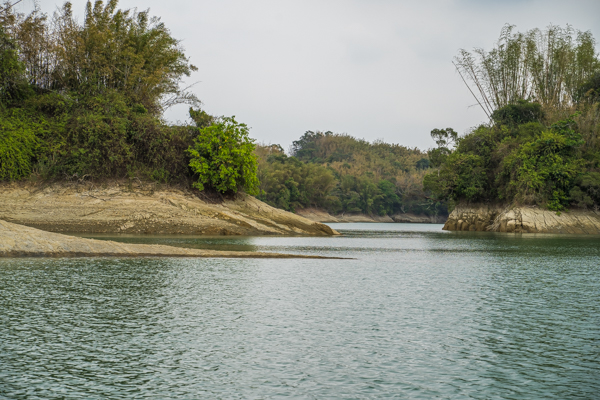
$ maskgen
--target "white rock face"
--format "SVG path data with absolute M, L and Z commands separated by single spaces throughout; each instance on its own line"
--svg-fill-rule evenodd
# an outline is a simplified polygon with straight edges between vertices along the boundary
M 218 251 L 183 248 L 161 245 L 128 244 L 109 241 L 80 238 L 61 234 L 47 232 L 32 228 L 15 224 L 0 220 L 0 257 L 81 257 L 112 256 L 123 257 L 142 256 L 165 257 L 194 257 L 247 258 L 325 258 L 327 257 L 293 255 L 287 254 L 233 251 Z
M 513 206 L 503 207 L 480 204 L 459 204 L 451 213 L 443 229 L 453 231 L 484 231 L 530 233 L 559 233 L 582 234 L 600 234 L 600 212 L 588 210 L 574 210 L 558 213 L 533 206 Z

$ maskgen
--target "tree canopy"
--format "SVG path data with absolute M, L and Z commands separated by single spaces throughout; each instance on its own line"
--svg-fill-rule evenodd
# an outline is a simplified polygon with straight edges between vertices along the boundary
M 392 215 L 398 213 L 412 213 L 430 215 L 444 214 L 447 210 L 444 202 L 431 200 L 423 190 L 421 182 L 426 170 L 430 167 L 427 154 L 417 149 L 376 141 L 372 143 L 346 135 L 329 132 L 308 131 L 292 144 L 290 156 L 286 155 L 280 145 L 257 146 L 259 160 L 260 198 L 270 204 L 291 211 L 300 208 L 315 207 L 324 209 L 332 213 L 362 213 L 376 215 Z
M 7 1 L 0 10 L 0 180 L 24 179 L 32 175 L 47 178 L 71 179 L 75 177 L 112 178 L 140 177 L 164 182 L 190 179 L 189 158 L 186 152 L 198 131 L 193 126 L 167 126 L 161 118 L 163 111 L 172 104 L 187 103 L 196 108 L 191 109 L 192 118 L 202 113 L 197 98 L 180 87 L 181 80 L 196 69 L 189 61 L 180 45 L 159 18 L 150 16 L 149 11 L 119 10 L 117 0 L 87 2 L 84 18 L 80 23 L 73 13 L 71 3 L 67 2 L 50 18 L 36 7 L 30 14 L 16 13 Z

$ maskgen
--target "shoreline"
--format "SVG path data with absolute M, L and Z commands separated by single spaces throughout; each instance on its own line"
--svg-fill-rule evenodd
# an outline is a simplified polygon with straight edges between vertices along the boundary
M 0 220 L 0 258 L 46 257 L 50 258 L 75 257 L 182 257 L 205 258 L 259 258 L 296 259 L 349 259 L 341 257 L 329 257 L 313 255 L 302 255 L 278 253 L 235 251 L 205 250 L 153 244 L 131 244 L 106 240 L 84 238 L 49 232 Z
M 447 216 L 429 216 L 412 214 L 408 213 L 402 214 L 397 214 L 390 216 L 383 216 L 362 214 L 332 215 L 324 210 L 316 208 L 297 209 L 296 214 L 315 222 L 326 223 L 342 223 L 363 222 L 386 223 L 417 223 L 440 224 L 444 224 L 447 220 Z
M 533 206 L 498 205 L 478 204 L 462 204 L 457 205 L 444 225 L 443 230 L 452 231 L 481 231 L 515 233 L 540 233 L 573 234 L 600 235 L 600 212 L 589 210 L 572 209 L 559 213 Z
M 185 234 L 209 236 L 258 236 L 262 235 L 285 236 L 332 236 L 340 234 L 328 226 L 270 206 L 247 194 L 240 194 L 234 199 L 215 204 L 201 199 L 195 190 L 146 182 L 117 181 L 112 180 L 105 182 L 44 182 L 40 183 L 22 182 L 0 183 L 0 219 L 10 222 L 52 232 L 93 233 L 172 234 Z

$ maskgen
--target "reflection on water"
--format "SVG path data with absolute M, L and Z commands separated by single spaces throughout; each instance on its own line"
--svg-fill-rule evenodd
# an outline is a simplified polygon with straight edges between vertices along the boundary
M 0 398 L 270 398 L 277 397 L 328 398 L 598 398 L 600 361 L 600 295 L 599 238 L 586 236 L 523 235 L 440 231 L 441 226 L 400 224 L 335 224 L 345 236 L 328 238 L 228 237 L 224 238 L 111 236 L 111 240 L 178 245 L 198 248 L 270 251 L 355 257 L 355 260 L 123 259 L 0 259 Z

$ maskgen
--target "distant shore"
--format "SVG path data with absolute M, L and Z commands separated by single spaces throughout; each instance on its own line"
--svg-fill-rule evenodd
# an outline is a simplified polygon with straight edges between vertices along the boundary
M 397 214 L 390 216 L 386 215 L 384 216 L 361 214 L 352 214 L 332 215 L 324 210 L 316 208 L 308 208 L 296 210 L 296 214 L 315 222 L 328 223 L 361 222 L 403 223 L 424 223 L 443 224 L 447 221 L 447 216 L 434 216 L 418 215 L 409 213 L 401 214 Z

